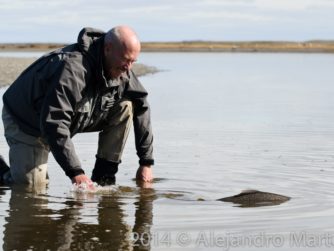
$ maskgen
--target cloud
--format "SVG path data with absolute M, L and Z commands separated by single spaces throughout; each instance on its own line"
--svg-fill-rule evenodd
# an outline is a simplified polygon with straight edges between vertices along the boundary
M 30 0 L 28 5 L 26 0 L 1 0 L 0 9 L 0 32 L 4 35 L 0 36 L 0 42 L 22 40 L 27 41 L 40 41 L 71 42 L 81 28 L 85 26 L 95 27 L 106 30 L 117 24 L 127 24 L 134 27 L 138 32 L 143 40 L 163 40 L 222 39 L 222 34 L 228 38 L 252 39 L 256 36 L 260 39 L 269 39 L 274 36 L 283 39 L 296 38 L 305 39 L 314 35 L 320 38 L 334 38 L 334 28 L 329 25 L 334 23 L 334 1 L 330 0 L 187 0 L 152 1 L 148 0 L 97 0 L 93 1 L 83 0 L 59 0 L 46 3 L 41 0 Z
M 334 2 L 329 0 L 316 0 L 318 1 L 312 0 L 255 0 L 254 5 L 259 9 L 260 9 L 282 10 L 291 12 L 298 11 L 308 10 L 315 7 L 330 8 L 334 8 Z
M 289 11 L 293 12 L 298 10 L 299 11 L 305 10 L 316 7 L 327 8 L 334 8 L 334 1 L 330 0 L 233 0 L 235 1 L 227 0 L 194 0 L 198 5 L 205 6 L 213 6 L 217 8 L 222 7 L 226 7 L 231 6 L 241 8 L 245 8 L 250 7 L 259 10 L 278 10 L 276 11 L 282 10 Z

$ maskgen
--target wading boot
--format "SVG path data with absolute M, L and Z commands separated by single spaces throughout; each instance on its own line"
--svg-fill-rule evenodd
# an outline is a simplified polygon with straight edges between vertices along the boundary
M 96 161 L 92 174 L 91 180 L 101 186 L 114 185 L 116 181 L 116 179 L 115 175 L 117 172 L 119 163 L 114 162 L 105 160 L 97 157 Z

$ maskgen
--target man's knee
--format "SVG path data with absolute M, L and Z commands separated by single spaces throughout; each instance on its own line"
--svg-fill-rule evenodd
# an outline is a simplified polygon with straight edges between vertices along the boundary
M 16 168 L 12 168 L 11 171 L 11 178 L 14 184 L 18 184 L 34 186 L 39 185 L 47 184 L 48 182 L 47 168 L 47 164 L 41 164 L 43 165 L 36 166 L 32 168 L 20 170 Z
M 122 153 L 132 125 L 133 111 L 133 106 L 132 102 L 127 100 L 123 100 L 113 107 L 113 110 L 111 111 L 107 126 L 100 132 L 99 137 L 98 150 L 97 157 L 115 162 L 119 162 L 121 159 Z
M 17 144 L 11 144 L 9 153 L 11 178 L 15 184 L 21 184 L 34 185 L 43 184 L 48 182 L 47 175 L 47 164 L 48 156 L 49 152 L 45 149 L 41 147 L 31 146 L 30 145 L 15 143 Z
M 118 124 L 127 120 L 132 120 L 133 116 L 133 105 L 131 101 L 127 100 L 123 100 L 114 105 L 116 106 L 114 106 L 110 111 L 108 120 L 110 125 L 113 125 Z

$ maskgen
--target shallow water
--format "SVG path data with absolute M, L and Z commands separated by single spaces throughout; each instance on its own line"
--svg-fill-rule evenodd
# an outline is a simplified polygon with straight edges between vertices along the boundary
M 331 220 L 334 215 L 334 126 L 334 85 L 334 54 L 279 54 L 143 53 L 139 61 L 163 69 L 160 73 L 140 78 L 150 94 L 155 142 L 155 159 L 154 173 L 157 178 L 151 187 L 143 188 L 133 180 L 137 167 L 133 135 L 129 139 L 118 176 L 116 186 L 93 193 L 84 193 L 75 191 L 61 169 L 50 155 L 49 167 L 50 183 L 48 188 L 33 192 L 4 188 L 0 192 L 0 231 L 4 250 L 119 250 L 143 249 L 160 250 L 188 248 L 194 250 L 256 250 L 260 247 L 264 250 L 281 248 L 301 250 L 308 247 L 318 250 L 328 250 L 334 246 L 334 225 Z M 281 194 L 291 197 L 291 201 L 275 206 L 245 208 L 215 199 L 237 194 L 244 189 L 254 189 Z M 77 135 L 74 140 L 86 172 L 90 174 L 93 166 L 97 142 L 97 133 Z M 3 138 L 0 148 L 1 153 L 6 153 L 8 149 Z

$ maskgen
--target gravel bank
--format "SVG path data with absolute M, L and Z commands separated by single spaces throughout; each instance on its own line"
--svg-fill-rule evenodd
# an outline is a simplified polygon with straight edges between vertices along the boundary
M 27 68 L 30 64 L 36 60 L 36 58 L 24 58 L 4 57 L 0 57 L 0 87 L 2 87 L 11 84 L 19 75 L 23 70 Z M 140 64 L 135 64 L 133 67 L 134 72 L 138 75 L 136 76 L 141 76 L 154 73 L 158 71 L 157 68 Z

